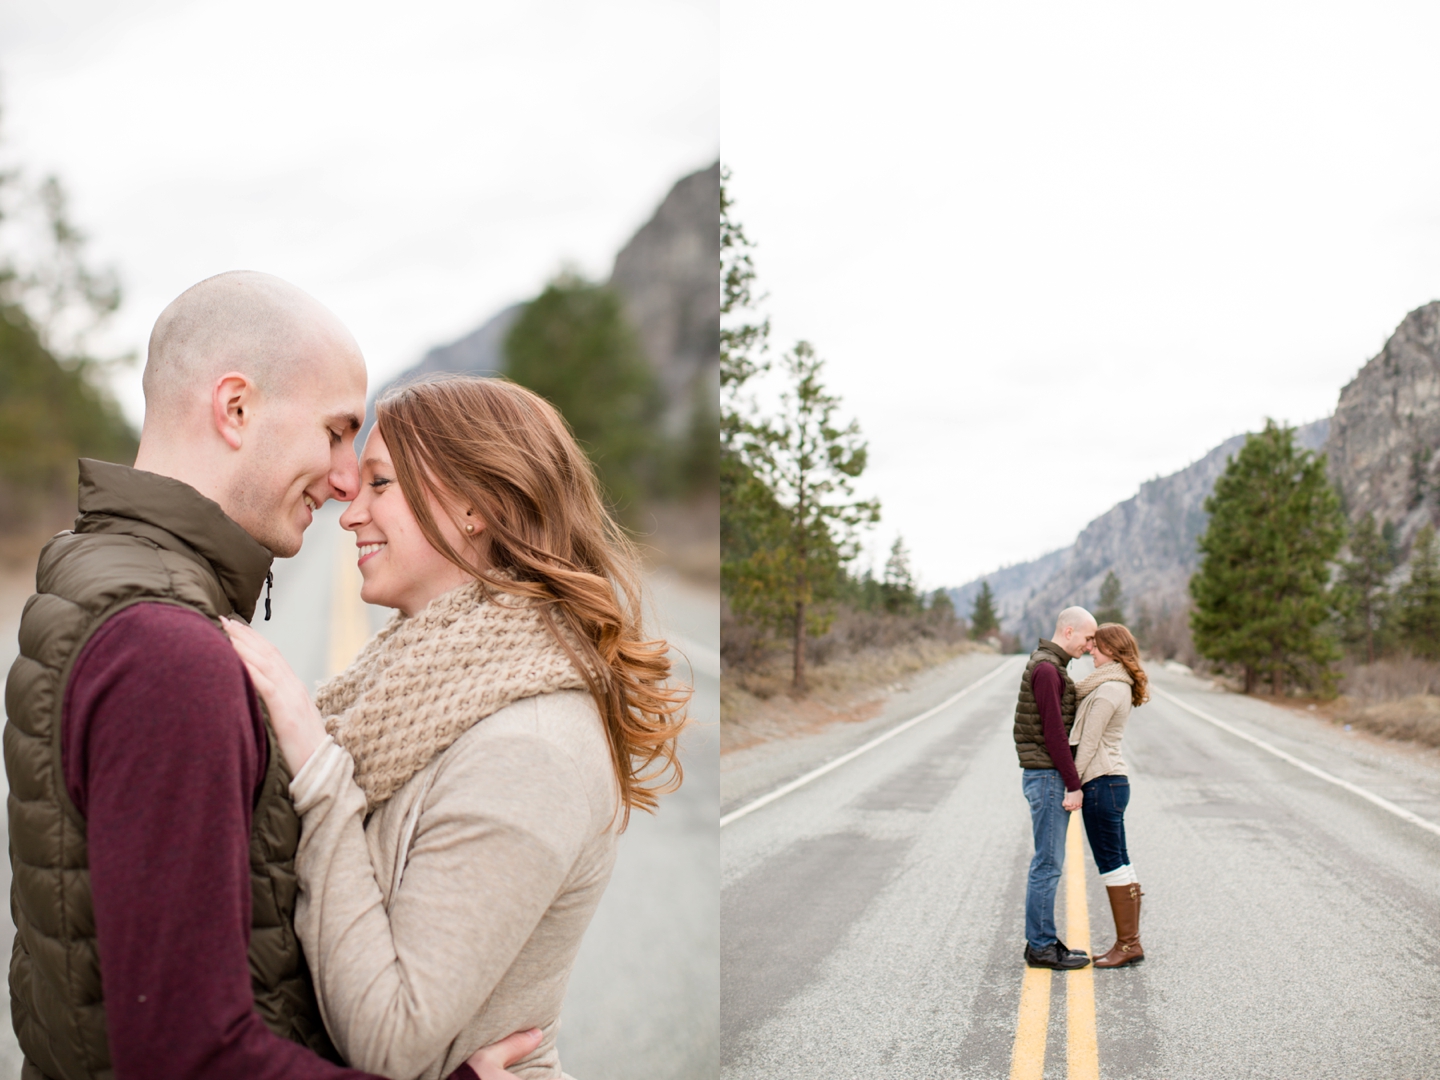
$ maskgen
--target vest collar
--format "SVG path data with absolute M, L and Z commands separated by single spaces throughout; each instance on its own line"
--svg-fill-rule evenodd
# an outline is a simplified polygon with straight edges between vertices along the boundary
M 1072 657 L 1061 647 L 1051 640 L 1041 638 L 1035 652 L 1042 653 L 1050 653 L 1062 673 L 1068 678 L 1068 664 Z
M 198 552 L 210 564 L 235 612 L 249 622 L 273 561 L 273 554 L 224 513 L 220 506 L 185 483 L 169 477 L 91 459 L 79 459 L 79 508 L 81 516 L 75 531 L 87 532 L 85 517 L 94 514 L 137 520 L 170 533 Z

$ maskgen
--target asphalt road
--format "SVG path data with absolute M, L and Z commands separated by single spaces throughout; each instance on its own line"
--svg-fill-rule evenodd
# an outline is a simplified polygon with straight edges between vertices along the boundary
M 725 768 L 723 810 L 728 817 L 767 790 L 939 703 L 998 664 L 1000 673 L 951 707 L 770 804 L 728 822 L 722 836 L 721 1073 L 727 1077 L 904 1077 L 1367 1078 L 1440 1078 L 1440 836 L 1295 763 L 1308 764 L 1433 824 L 1440 824 L 1440 770 L 1433 755 L 1406 753 L 1256 700 L 1213 691 L 1205 680 L 1157 672 L 1160 697 L 1131 715 L 1125 749 L 1133 790 L 1127 822 L 1132 860 L 1144 889 L 1143 938 L 1148 960 L 1132 968 L 1044 978 L 1049 997 L 1016 1053 L 1022 989 L 1023 897 L 1032 841 L 1010 730 L 1019 658 L 971 659 L 918 681 L 889 714 L 863 732 L 831 729 L 807 760 L 804 739 Z M 1114 939 L 1108 909 L 1087 848 L 1070 904 L 1062 887 L 1057 915 L 1065 937 L 1104 949 Z M 1281 758 L 1235 733 L 1249 734 L 1296 760 Z M 1185 710 L 1184 704 L 1233 727 L 1229 732 Z
M 719 798 L 719 594 L 660 573 L 647 582 L 654 602 L 652 628 L 680 644 L 694 676 L 693 726 L 681 741 L 686 781 L 679 791 L 662 799 L 657 815 L 635 814 L 621 842 L 614 875 L 583 944 L 564 1007 L 559 1045 L 566 1072 L 583 1080 L 685 1080 L 716 1077 L 718 1071 L 719 927 L 719 834 L 715 816 Z M 257 612 L 255 625 L 281 648 L 301 676 L 313 685 L 344 664 L 390 612 L 359 603 L 353 539 L 338 528 L 338 508 L 327 504 L 311 527 L 300 555 L 276 564 L 270 623 Z M 15 628 L 27 589 L 0 594 L 0 670 L 7 672 L 15 654 Z M 20 1058 L 7 1016 L 0 1020 L 0 1077 L 19 1076 Z M 0 918 L 6 956 L 14 927 Z M 8 896 L 9 864 L 4 859 L 0 873 Z

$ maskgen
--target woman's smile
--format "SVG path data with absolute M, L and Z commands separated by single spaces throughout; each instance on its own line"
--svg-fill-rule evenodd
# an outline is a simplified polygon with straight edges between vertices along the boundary
M 361 596 L 369 604 L 396 608 L 408 617 L 422 609 L 435 597 L 473 579 L 470 573 L 450 562 L 429 543 L 395 479 L 395 469 L 378 426 L 369 435 L 361 463 L 361 490 L 340 517 L 340 526 L 356 534 L 359 567 L 365 580 Z M 473 538 L 454 521 L 452 509 L 427 495 L 428 509 L 448 543 L 473 554 Z M 383 552 L 389 554 L 394 547 L 394 557 L 375 564 L 374 557 Z M 376 531 L 383 532 L 384 540 L 373 538 Z M 360 539 L 361 532 L 372 534 L 370 539 Z

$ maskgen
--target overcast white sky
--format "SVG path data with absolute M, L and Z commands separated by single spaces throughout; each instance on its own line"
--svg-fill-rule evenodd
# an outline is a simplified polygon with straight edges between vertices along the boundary
M 871 539 L 877 569 L 898 530 L 927 586 L 956 583 L 1058 547 L 1146 479 L 1181 468 L 1232 434 L 1260 427 L 1266 415 L 1300 423 L 1330 414 L 1340 391 L 1410 310 L 1440 295 L 1440 6 L 1419 4 L 1246 3 L 893 3 L 876 6 L 724 0 L 722 145 L 741 219 L 752 239 L 779 346 L 805 337 L 829 360 L 830 382 L 868 435 L 873 463 L 863 486 L 883 499 L 884 522 Z
M 511 303 L 534 294 L 567 261 L 595 278 L 607 277 L 614 255 L 680 176 L 715 160 L 719 135 L 718 9 L 714 0 L 518 0 L 318 3 L 302 0 L 32 0 L 0 4 L 0 155 L 32 176 L 57 172 L 73 196 L 73 218 L 90 234 L 95 261 L 115 264 L 127 290 L 109 345 L 141 353 L 156 315 L 178 292 L 212 273 L 239 267 L 275 272 L 313 293 L 348 323 L 368 357 L 372 386 Z M 117 380 L 122 403 L 137 422 L 143 411 L 138 367 Z

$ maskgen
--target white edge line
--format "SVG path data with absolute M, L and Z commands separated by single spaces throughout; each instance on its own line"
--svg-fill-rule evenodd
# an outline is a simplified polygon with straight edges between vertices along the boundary
M 1253 744 L 1315 776 L 1345 789 L 1394 815 L 1434 834 L 1440 835 L 1440 826 L 1421 817 L 1355 784 L 1329 773 L 1298 758 L 1264 741 L 1185 703 L 1172 695 L 1155 687 L 1155 692 L 1178 707 L 1232 734 Z
M 791 781 L 761 797 L 721 817 L 719 824 L 722 828 L 740 818 L 775 801 L 848 762 L 942 711 L 1005 670 L 1009 665 L 1003 662 L 996 668 L 934 707 L 890 729 L 862 745 Z

